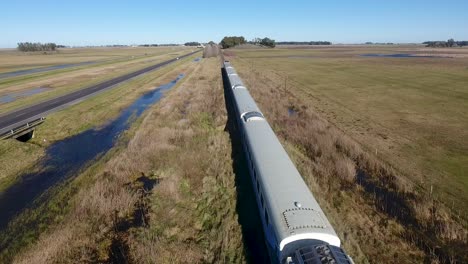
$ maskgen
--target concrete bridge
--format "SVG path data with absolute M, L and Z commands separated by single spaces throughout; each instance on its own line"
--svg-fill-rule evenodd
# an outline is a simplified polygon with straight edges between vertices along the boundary
M 22 125 L 20 125 L 0 134 L 0 140 L 5 139 L 14 138 L 20 141 L 25 142 L 34 137 L 35 128 L 39 125 L 43 123 L 45 121 L 45 117 L 40 117 L 40 118 L 33 120 Z

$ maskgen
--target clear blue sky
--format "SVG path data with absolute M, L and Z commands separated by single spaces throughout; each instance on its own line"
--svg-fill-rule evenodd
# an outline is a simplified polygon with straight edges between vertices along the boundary
M 146 43 L 182 43 L 188 41 L 198 41 L 203 42 L 211 40 L 218 42 L 224 35 L 242 35 L 249 39 L 267 36 L 279 41 L 286 40 L 304 41 L 309 40 L 327 40 L 336 43 L 389 42 L 421 42 L 427 40 L 445 40 L 449 38 L 468 40 L 468 0 L 434 1 L 430 0 L 346 1 L 303 1 L 287 0 L 279 1 L 251 0 L 185 1 L 181 0 L 161 1 L 129 1 L 73 0 L 69 1 L 27 0 L 5 0 L 0 5 L 0 47 L 15 47 L 17 42 L 29 41 L 48 42 L 69 45 L 139 44 Z

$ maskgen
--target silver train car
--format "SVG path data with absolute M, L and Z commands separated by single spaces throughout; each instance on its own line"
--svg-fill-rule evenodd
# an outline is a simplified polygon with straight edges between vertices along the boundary
M 231 104 L 236 120 L 236 128 L 240 136 L 256 196 L 257 205 L 259 209 L 267 246 L 271 260 L 275 263 L 353 263 L 352 259 L 340 248 L 340 240 L 318 204 L 258 107 L 244 84 L 228 61 L 224 61 L 224 70 L 229 82 L 228 100 Z

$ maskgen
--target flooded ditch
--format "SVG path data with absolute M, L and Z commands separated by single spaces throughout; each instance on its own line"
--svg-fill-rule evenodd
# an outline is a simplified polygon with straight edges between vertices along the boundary
M 122 111 L 118 117 L 101 128 L 93 128 L 52 144 L 45 150 L 46 154 L 44 158 L 37 163 L 35 171 L 20 176 L 18 181 L 2 193 L 0 195 L 0 232 L 7 227 L 8 224 L 14 217 L 25 209 L 31 207 L 36 199 L 40 198 L 47 190 L 55 185 L 73 177 L 77 176 L 79 172 L 84 170 L 89 163 L 103 155 L 115 145 L 120 134 L 129 128 L 132 122 L 144 112 L 147 108 L 156 103 L 163 97 L 164 93 L 175 85 L 185 75 L 181 74 L 174 80 L 144 94 L 131 105 Z

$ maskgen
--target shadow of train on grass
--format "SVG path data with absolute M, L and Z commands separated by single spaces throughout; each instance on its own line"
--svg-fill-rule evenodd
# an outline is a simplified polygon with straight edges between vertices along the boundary
M 231 106 L 229 95 L 227 92 L 230 88 L 227 79 L 227 75 L 224 69 L 221 69 L 223 82 L 225 103 L 228 114 L 228 119 L 226 125 L 225 130 L 229 132 L 232 148 L 233 170 L 235 174 L 235 183 L 237 195 L 237 203 L 236 208 L 239 218 L 239 224 L 241 225 L 244 247 L 245 256 L 248 263 L 270 263 L 267 249 L 265 244 L 263 231 L 261 221 L 256 203 L 256 199 L 244 154 L 242 150 L 242 146 L 236 130 L 234 112 Z

